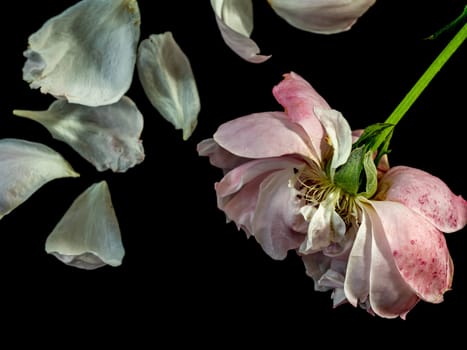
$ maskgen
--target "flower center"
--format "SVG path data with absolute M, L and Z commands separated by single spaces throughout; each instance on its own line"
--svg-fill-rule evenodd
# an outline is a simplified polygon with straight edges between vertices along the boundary
M 328 176 L 315 162 L 300 169 L 294 169 L 295 174 L 293 187 L 301 193 L 297 197 L 305 201 L 306 205 L 310 205 L 317 207 L 325 200 L 330 199 L 336 212 L 343 220 L 347 227 L 353 222 L 358 219 L 358 207 L 356 204 L 356 196 L 348 193 L 331 181 Z

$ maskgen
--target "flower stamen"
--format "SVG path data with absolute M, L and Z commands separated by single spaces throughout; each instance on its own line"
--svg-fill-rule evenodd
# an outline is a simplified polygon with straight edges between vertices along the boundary
M 304 200 L 307 205 L 318 206 L 323 202 L 333 193 L 334 208 L 336 212 L 344 221 L 347 227 L 351 224 L 352 220 L 358 217 L 358 212 L 355 200 L 355 196 L 344 191 L 330 180 L 322 169 L 314 163 L 301 169 L 294 169 L 295 175 L 292 181 L 293 187 L 300 192 L 299 198 Z

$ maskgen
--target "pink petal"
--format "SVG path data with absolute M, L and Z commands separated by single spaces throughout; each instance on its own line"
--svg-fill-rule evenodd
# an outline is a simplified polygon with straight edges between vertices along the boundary
M 255 210 L 258 199 L 260 184 L 268 174 L 263 174 L 255 178 L 243 185 L 239 191 L 232 195 L 227 197 L 220 197 L 217 184 L 216 185 L 216 190 L 218 193 L 218 207 L 225 212 L 227 219 L 234 222 L 239 230 L 243 229 L 248 236 L 253 235 L 253 223 L 255 212 Z
M 209 160 L 212 165 L 222 169 L 226 172 L 244 163 L 249 160 L 246 158 L 242 158 L 234 155 L 221 147 L 211 138 L 201 141 L 197 146 L 197 151 L 200 156 L 208 156 Z
M 261 184 L 258 199 L 256 207 L 252 233 L 261 245 L 264 251 L 274 259 L 280 260 L 285 258 L 289 250 L 298 248 L 306 236 L 304 232 L 296 232 L 295 228 L 303 227 L 303 218 L 299 211 L 300 207 L 300 201 L 297 197 L 297 191 L 288 186 L 288 180 L 293 176 L 293 172 L 290 168 L 270 174 Z
M 453 271 L 452 263 L 444 235 L 421 216 L 415 213 L 400 203 L 387 201 L 373 201 L 372 203 L 381 221 L 391 257 L 387 259 L 394 260 L 400 273 L 405 281 L 417 294 L 421 299 L 433 303 L 440 303 L 443 299 L 443 295 L 451 286 Z
M 305 226 L 301 224 L 303 219 L 299 212 L 299 207 L 296 196 L 296 191 L 288 186 L 288 181 L 293 175 L 293 168 L 304 164 L 292 158 L 281 158 L 252 161 L 230 171 L 216 186 L 219 208 L 224 211 L 229 219 L 234 221 L 239 229 L 244 229 L 248 235 L 254 235 L 265 251 L 272 257 L 276 259 L 284 259 L 288 250 L 296 247 L 303 238 L 294 232 Z
M 310 144 L 307 143 L 308 137 L 300 126 L 291 122 L 282 112 L 265 112 L 263 113 L 257 113 L 238 118 L 221 125 L 214 135 L 214 140 L 222 147 L 236 156 L 250 158 L 261 158 L 276 157 L 284 155 L 296 154 L 313 159 L 312 149 Z
M 331 109 L 327 103 L 315 90 L 309 83 L 296 73 L 292 72 L 284 75 L 284 79 L 277 85 L 273 89 L 273 94 L 277 100 L 285 109 L 286 113 L 290 120 L 301 125 L 305 130 L 310 138 L 314 148 L 320 156 L 329 148 L 325 139 L 325 131 L 320 121 L 317 117 L 314 110 L 316 106 L 321 109 Z
M 398 166 L 389 170 L 382 179 L 375 199 L 380 200 L 387 200 L 399 202 L 403 204 L 426 219 L 442 232 L 453 232 L 461 229 L 467 224 L 467 202 L 460 196 L 454 195 L 445 183 L 438 178 L 418 169 L 402 166 Z
M 395 233 L 392 231 L 387 231 L 375 210 L 368 205 L 365 206 L 370 219 L 372 230 L 370 284 L 369 298 L 371 307 L 374 312 L 381 317 L 392 318 L 399 316 L 403 319 L 414 306 L 420 300 L 401 275 L 394 260 L 393 253 L 387 239 L 389 235 Z
M 221 181 L 216 185 L 216 189 L 219 196 L 224 197 L 234 194 L 238 191 L 247 183 L 259 176 L 273 172 L 273 171 L 303 167 L 304 162 L 291 157 L 282 157 L 278 158 L 261 159 L 250 161 L 239 166 L 227 173 Z

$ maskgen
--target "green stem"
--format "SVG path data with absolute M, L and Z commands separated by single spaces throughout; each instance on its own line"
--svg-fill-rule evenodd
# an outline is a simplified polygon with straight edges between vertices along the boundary
M 464 41 L 467 37 L 467 23 L 465 23 L 461 29 L 457 33 L 432 63 L 407 94 L 391 114 L 386 120 L 385 123 L 395 125 L 399 122 L 408 110 L 428 85 L 443 66 Z M 375 152 L 383 144 L 392 132 L 394 128 L 388 128 L 381 133 L 372 148 Z M 465 16 L 465 10 L 464 12 L 464 18 Z

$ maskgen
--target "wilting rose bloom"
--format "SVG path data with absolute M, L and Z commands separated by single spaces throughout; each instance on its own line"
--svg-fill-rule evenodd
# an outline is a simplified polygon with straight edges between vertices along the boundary
M 375 191 L 370 195 L 364 191 L 353 194 L 345 190 L 336 182 L 338 171 L 348 160 L 352 150 L 352 144 L 360 133 L 352 132 L 347 122 L 339 112 L 330 108 L 324 99 L 303 78 L 292 72 L 273 89 L 273 94 L 285 110 L 247 115 L 221 125 L 212 138 L 202 141 L 198 146 L 199 155 L 209 157 L 211 164 L 223 170 L 224 176 L 215 186 L 218 206 L 237 227 L 256 239 L 268 255 L 275 259 L 284 259 L 290 251 L 296 251 L 303 259 L 308 275 L 315 279 L 315 290 L 326 291 L 331 290 L 335 306 L 348 302 L 355 306 L 360 305 L 370 313 L 389 318 L 406 316 L 419 300 L 435 303 L 441 302 L 446 291 L 450 289 L 453 275 L 453 265 L 443 233 L 461 230 L 467 222 L 467 202 L 460 196 L 455 196 L 441 180 L 421 170 L 403 166 L 389 168 L 386 157 L 381 158 L 377 170 L 372 159 L 364 165 L 370 169 L 366 176 L 375 183 Z
M 267 0 L 271 7 L 277 14 L 291 25 L 299 29 L 310 32 L 322 34 L 333 34 L 349 30 L 364 13 L 374 4 L 376 0 L 335 0 L 331 1 L 313 0 Z M 250 37 L 253 31 L 253 0 L 211 0 L 211 5 L 215 13 L 217 23 L 222 36 L 226 44 L 243 59 L 253 63 L 262 63 L 271 56 L 259 54 L 260 50 L 257 45 Z

